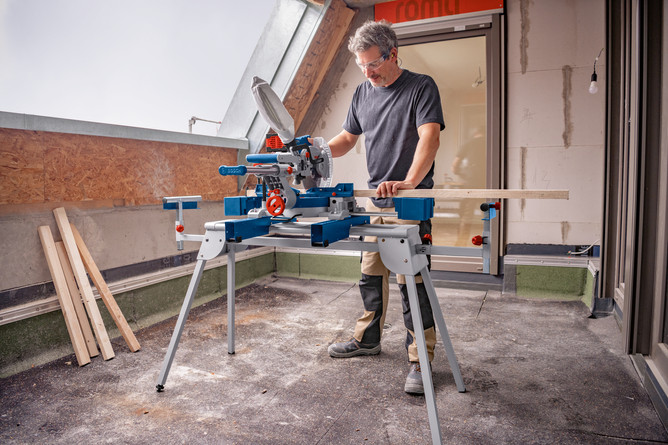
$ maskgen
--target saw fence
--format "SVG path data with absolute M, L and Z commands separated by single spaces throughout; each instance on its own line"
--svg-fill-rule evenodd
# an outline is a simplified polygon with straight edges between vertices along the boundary
M 89 280 L 89 276 L 116 325 L 131 351 L 135 352 L 141 349 L 140 345 L 117 304 L 76 227 L 69 222 L 64 208 L 58 208 L 53 211 L 62 241 L 55 241 L 49 226 L 39 226 L 38 231 L 66 325 L 74 350 L 78 365 L 83 366 L 91 362 L 91 358 L 101 354 L 104 360 L 112 359 L 115 355 L 92 289 Z

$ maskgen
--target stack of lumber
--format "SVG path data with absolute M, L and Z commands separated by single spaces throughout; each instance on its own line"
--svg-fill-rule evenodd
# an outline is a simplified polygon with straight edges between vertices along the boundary
M 117 304 L 76 227 L 70 223 L 63 207 L 53 210 L 62 241 L 56 242 L 49 226 L 39 226 L 38 231 L 68 331 L 79 367 L 90 363 L 90 358 L 99 355 L 98 346 L 105 361 L 114 358 L 114 352 L 93 293 L 89 280 L 89 276 L 121 334 L 132 352 L 140 351 L 140 345 Z

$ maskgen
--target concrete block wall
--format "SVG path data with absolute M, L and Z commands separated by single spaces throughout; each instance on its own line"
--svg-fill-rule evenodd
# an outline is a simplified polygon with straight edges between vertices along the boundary
M 505 208 L 507 243 L 538 244 L 590 244 L 600 239 L 602 231 L 602 213 L 604 192 L 605 94 L 605 52 L 597 62 L 599 92 L 594 95 L 588 93 L 594 61 L 605 44 L 605 2 L 601 0 L 572 0 L 555 2 L 548 0 L 511 0 L 506 2 L 507 48 L 507 110 L 506 114 L 507 144 L 505 158 L 506 188 L 570 189 L 569 201 L 509 200 Z

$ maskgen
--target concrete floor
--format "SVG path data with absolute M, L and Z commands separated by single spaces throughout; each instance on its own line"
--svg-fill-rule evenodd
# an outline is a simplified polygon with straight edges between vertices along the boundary
M 424 398 L 402 392 L 408 366 L 403 345 L 404 333 L 398 290 L 393 286 L 382 350 L 379 356 L 332 360 L 326 353 L 328 343 L 350 337 L 354 321 L 361 311 L 358 286 L 353 284 L 268 277 L 238 292 L 236 355 L 227 355 L 225 301 L 221 298 L 192 311 L 164 393 L 155 392 L 155 384 L 176 318 L 136 333 L 143 350 L 131 354 L 120 337 L 113 342 L 117 357 L 105 363 L 100 356 L 80 369 L 72 356 L 0 381 L 0 443 L 98 443 L 379 444 L 431 443 Z M 628 357 L 622 352 L 620 332 L 613 318 L 591 319 L 582 303 L 532 300 L 502 296 L 497 292 L 466 291 L 438 288 L 438 293 L 468 391 L 458 394 L 440 341 L 433 369 L 444 444 L 554 443 L 573 444 L 668 443 L 668 437 Z

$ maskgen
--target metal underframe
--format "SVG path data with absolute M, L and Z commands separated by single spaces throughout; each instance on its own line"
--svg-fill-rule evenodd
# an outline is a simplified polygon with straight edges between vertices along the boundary
M 428 359 L 425 336 L 417 293 L 415 275 L 419 273 L 423 280 L 451 370 L 459 393 L 466 390 L 454 350 L 429 272 L 427 255 L 441 249 L 422 244 L 417 225 L 383 225 L 365 224 L 351 227 L 350 238 L 332 244 L 332 248 L 341 250 L 378 251 L 384 264 L 392 272 L 406 276 L 409 302 L 414 324 L 432 440 L 436 444 L 442 444 L 441 432 L 436 403 L 431 370 Z M 310 247 L 310 223 L 289 222 L 273 225 L 269 229 L 269 236 L 256 237 L 236 242 L 227 242 L 224 238 L 224 221 L 205 223 L 206 234 L 197 239 L 202 241 L 196 264 L 156 385 L 158 392 L 163 391 L 189 313 L 207 261 L 227 253 L 228 335 L 228 354 L 235 354 L 235 253 L 251 245 L 291 247 Z M 360 241 L 366 236 L 377 236 L 377 243 Z M 465 253 L 470 256 L 470 250 L 484 256 L 483 249 L 468 248 Z

